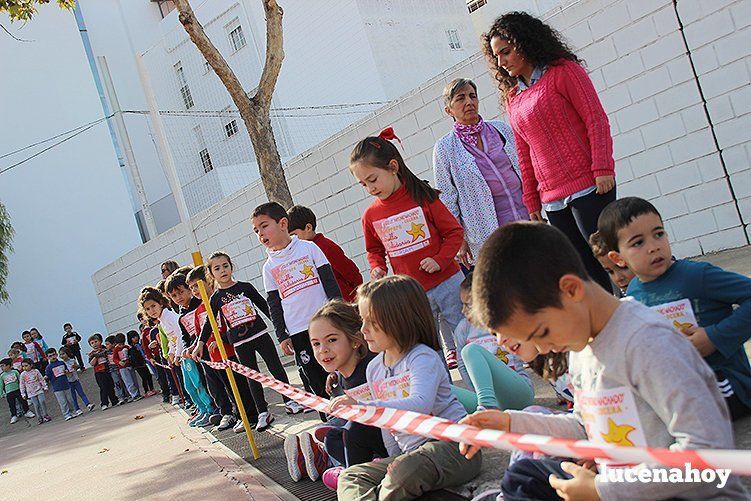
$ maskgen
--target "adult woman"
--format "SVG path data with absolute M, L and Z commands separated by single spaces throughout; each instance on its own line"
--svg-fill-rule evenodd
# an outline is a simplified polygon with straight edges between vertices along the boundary
M 170 260 L 162 263 L 160 268 L 162 279 L 167 279 L 173 272 L 179 268 L 178 263 L 172 260 Z
M 609 278 L 592 254 L 587 243 L 588 236 L 595 231 L 600 211 L 615 198 L 614 160 L 608 119 L 590 79 L 577 58 L 553 29 L 535 17 L 522 12 L 512 12 L 499 17 L 484 36 L 484 51 L 494 67 L 499 86 L 501 101 L 505 106 L 515 138 L 523 184 L 523 199 L 532 220 L 542 221 L 541 210 L 544 209 L 550 223 L 562 230 L 577 248 L 591 277 L 608 290 L 612 288 Z
M 434 173 L 441 200 L 462 225 L 465 231 L 465 240 L 457 256 L 467 268 L 484 242 L 496 228 L 508 222 L 528 218 L 528 214 L 522 202 L 522 185 L 518 170 L 514 138 L 510 127 L 503 121 L 484 121 L 478 113 L 477 86 L 469 79 L 458 78 L 449 83 L 443 91 L 445 110 L 454 120 L 453 129 L 435 144 L 433 159 Z

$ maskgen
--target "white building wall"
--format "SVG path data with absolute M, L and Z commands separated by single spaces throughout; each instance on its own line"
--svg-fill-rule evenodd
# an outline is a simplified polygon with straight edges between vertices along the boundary
M 8 286 L 11 303 L 0 306 L 0 344 L 6 350 L 11 341 L 20 340 L 22 330 L 35 326 L 39 328 L 50 346 L 59 346 L 63 322 L 71 322 L 82 336 L 103 330 L 105 326 L 90 277 L 93 272 L 141 242 L 136 223 L 106 124 L 102 122 L 77 136 L 0 175 L 0 199 L 7 207 L 16 233 L 13 243 L 15 250 L 10 256 Z M 0 82 L 0 107 L 3 117 L 0 121 L 0 153 L 6 153 L 104 116 L 73 14 L 61 11 L 55 6 L 42 7 L 31 23 L 10 23 L 5 15 L 0 15 L 0 22 L 19 38 L 34 41 L 30 43 L 17 42 L 8 36 L 0 37 L 0 51 L 3 55 L 4 72 Z M 50 142 L 1 159 L 0 171 L 54 143 Z
M 652 200 L 664 216 L 675 256 L 686 257 L 745 244 L 742 227 L 729 195 L 718 153 L 714 151 L 709 126 L 670 0 L 611 1 L 581 0 L 552 16 L 549 21 L 564 34 L 584 59 L 610 119 L 614 142 L 619 196 L 634 195 Z M 391 104 L 285 164 L 286 174 L 295 202 L 311 207 L 318 216 L 319 230 L 340 244 L 363 272 L 367 271 L 360 222 L 361 213 L 371 200 L 348 172 L 347 159 L 355 142 L 392 124 L 403 141 L 405 162 L 419 177 L 432 180 L 432 150 L 434 143 L 451 129 L 451 122 L 444 114 L 440 97 L 444 85 L 455 77 L 471 77 L 478 85 L 481 111 L 487 119 L 500 115 L 497 93 L 481 54 L 475 54 Z M 749 17 L 744 2 L 728 2 L 716 12 L 728 12 L 722 25 L 730 23 L 734 29 L 722 35 L 707 35 L 718 63 L 699 75 L 710 105 L 716 100 L 713 119 L 723 110 L 720 104 L 727 97 L 731 108 L 724 107 L 726 119 L 716 126 L 718 139 L 728 146 L 723 153 L 737 194 L 747 204 L 750 144 L 746 122 L 751 105 L 747 73 L 749 44 L 736 45 L 739 37 L 746 32 Z M 189 248 L 178 230 L 166 237 L 137 248 L 92 276 L 110 329 L 131 327 L 138 288 L 159 279 L 158 263 L 171 257 L 182 263 L 189 262 Z M 222 248 L 234 258 L 238 279 L 249 280 L 261 288 L 260 272 L 265 253 L 253 237 L 248 215 L 266 199 L 258 182 L 195 217 L 196 235 L 204 255 Z M 740 77 L 711 80 L 712 70 L 720 71 L 719 57 L 728 58 Z M 699 42 L 687 31 L 689 45 Z M 679 0 L 680 10 L 688 5 L 688 0 Z M 696 27 L 697 33 L 706 34 L 707 28 Z M 728 43 L 734 48 L 717 51 Z

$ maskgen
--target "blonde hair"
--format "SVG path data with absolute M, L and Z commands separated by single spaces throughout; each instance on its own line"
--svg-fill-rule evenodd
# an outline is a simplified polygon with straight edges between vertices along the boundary
M 332 324 L 346 336 L 349 341 L 357 344 L 356 353 L 360 360 L 364 358 L 368 355 L 369 351 L 363 335 L 361 331 L 362 325 L 362 320 L 356 307 L 339 299 L 335 299 L 326 303 L 314 314 L 309 323 L 310 324 L 319 319 L 324 319 L 328 321 Z

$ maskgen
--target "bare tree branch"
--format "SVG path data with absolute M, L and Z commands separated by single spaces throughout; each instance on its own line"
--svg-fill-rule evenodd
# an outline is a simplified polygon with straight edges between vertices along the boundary
M 263 0 L 263 4 L 266 18 L 266 48 L 265 63 L 256 94 L 253 98 L 257 105 L 268 111 L 269 109 L 273 93 L 281 68 L 284 57 L 283 44 L 283 29 L 282 25 L 283 11 L 276 0 Z

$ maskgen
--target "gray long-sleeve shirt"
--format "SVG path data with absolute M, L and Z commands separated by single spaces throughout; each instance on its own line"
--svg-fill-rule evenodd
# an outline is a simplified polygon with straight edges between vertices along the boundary
M 730 416 L 724 401 L 718 390 L 713 372 L 686 338 L 672 329 L 659 314 L 632 300 L 624 299 L 602 331 L 580 352 L 571 354 L 569 369 L 576 394 L 573 414 L 547 415 L 511 411 L 511 432 L 540 434 L 573 439 L 589 439 L 595 442 L 677 450 L 688 449 L 734 449 Z M 607 482 L 599 474 L 595 483 L 602 500 L 661 499 L 676 497 L 683 499 L 749 499 L 737 477 L 731 476 L 723 489 L 717 489 L 717 480 L 710 483 L 619 483 Z M 638 467 L 661 468 L 658 464 Z

